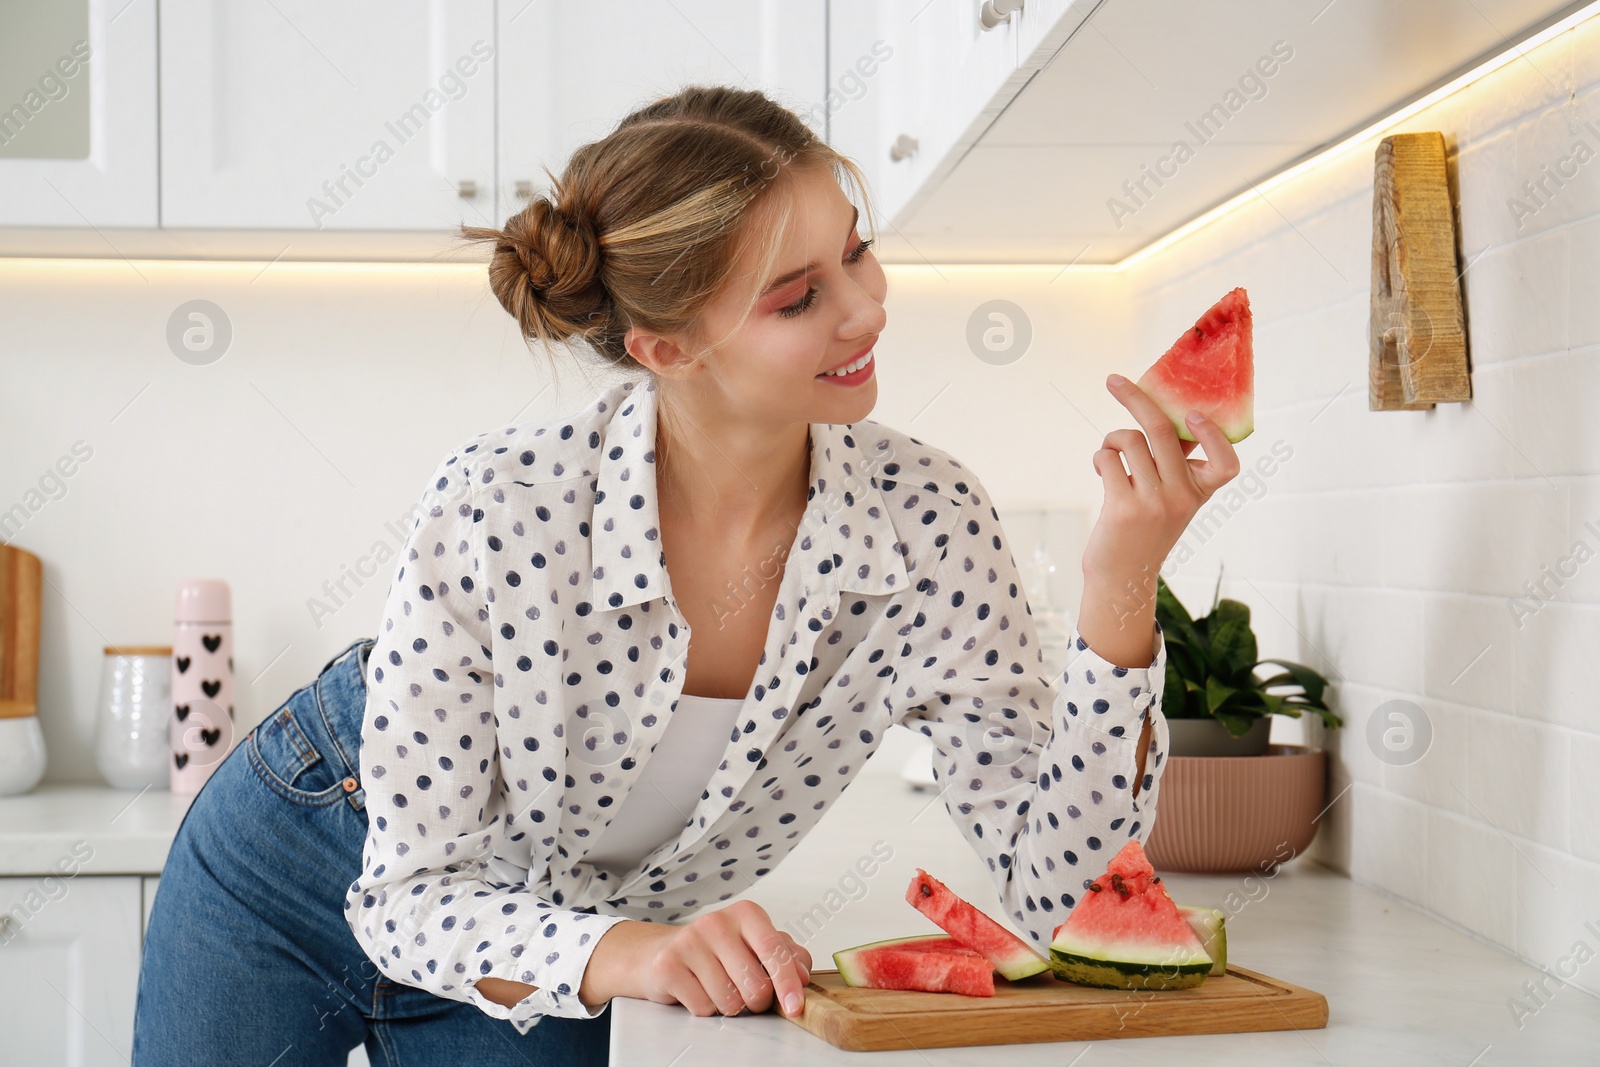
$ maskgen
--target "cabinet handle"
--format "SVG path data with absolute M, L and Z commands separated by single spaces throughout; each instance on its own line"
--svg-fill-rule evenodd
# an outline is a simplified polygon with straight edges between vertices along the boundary
M 897 162 L 904 160 L 915 153 L 918 147 L 918 140 L 906 134 L 901 134 L 890 147 L 890 157 L 892 161 Z
M 1024 8 L 1024 0 L 985 0 L 980 11 L 980 22 L 985 30 L 992 29 L 1008 21 L 1011 14 Z
M 532 180 L 523 179 L 515 181 L 514 188 L 514 194 L 518 199 L 525 200 L 533 199 L 534 191 Z
M 458 194 L 461 198 L 470 199 L 476 198 L 478 194 L 478 189 L 477 182 L 471 179 L 467 179 L 458 182 Z

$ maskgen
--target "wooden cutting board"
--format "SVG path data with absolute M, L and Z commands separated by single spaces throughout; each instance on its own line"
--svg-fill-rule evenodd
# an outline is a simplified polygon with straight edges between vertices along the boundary
M 37 685 L 39 664 L 42 582 L 42 560 L 31 552 L 9 545 L 0 545 L 0 718 L 18 718 L 36 715 L 37 708 Z
M 942 1047 L 1319 1028 L 1327 1026 L 1328 1008 L 1324 995 L 1232 964 L 1223 975 L 1209 977 L 1198 987 L 1157 992 L 1102 990 L 1056 980 L 1049 972 L 1015 983 L 997 978 L 994 998 L 846 987 L 837 971 L 813 971 L 802 1016 L 791 1020 L 837 1047 L 854 1052 Z

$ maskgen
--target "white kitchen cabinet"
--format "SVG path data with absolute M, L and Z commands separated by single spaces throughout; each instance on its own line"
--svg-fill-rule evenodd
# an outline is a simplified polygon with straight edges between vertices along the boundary
M 829 45 L 829 82 L 836 104 L 830 117 L 831 144 L 861 164 L 868 177 L 881 219 L 891 222 L 952 164 L 962 146 L 972 143 L 1004 100 L 1001 91 L 1018 68 L 1018 16 L 987 30 L 980 23 L 981 0 L 886 0 L 868 5 L 836 0 L 830 6 Z
M 0 877 L 0 922 L 0 1000 L 6 1012 L 1 1060 L 8 1064 L 65 1064 L 71 1067 L 126 1066 L 130 1059 L 141 945 L 141 879 L 135 876 L 78 876 Z
M 158 224 L 157 165 L 156 4 L 114 0 L 11 0 L 0 7 L 0 226 L 152 227 Z
M 630 111 L 692 83 L 706 82 L 760 89 L 799 113 L 820 136 L 825 135 L 826 0 L 751 3 L 746 0 L 673 0 L 672 4 L 629 0 L 502 0 L 499 6 L 499 153 L 501 177 L 497 211 L 501 220 L 525 206 L 529 197 L 550 192 L 545 167 L 558 178 L 575 148 L 604 136 Z
M 224 228 L 452 230 L 462 221 L 486 225 L 494 214 L 495 0 L 413 0 L 400 4 L 369 0 L 278 0 L 263 4 L 214 3 L 209 0 L 164 0 L 160 8 L 161 166 L 162 226 Z
M 141 879 L 142 913 L 140 932 L 140 941 L 142 946 L 145 936 L 147 936 L 150 916 L 159 882 L 159 876 L 153 877 L 146 876 Z

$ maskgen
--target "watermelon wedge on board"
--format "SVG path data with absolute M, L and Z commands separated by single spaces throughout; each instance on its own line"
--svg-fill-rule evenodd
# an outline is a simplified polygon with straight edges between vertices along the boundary
M 961 898 L 942 883 L 919 868 L 908 887 L 905 899 L 960 943 L 982 954 L 1006 979 L 1014 981 L 1040 973 L 1050 968 L 1050 963 L 1018 937 L 982 911 Z
M 990 997 L 994 995 L 993 967 L 985 957 L 948 936 L 917 935 L 862 945 L 833 953 L 833 959 L 845 984 L 852 987 L 958 993 L 969 996 Z
M 1055 932 L 1050 948 L 1052 969 L 1057 979 L 1104 988 L 1157 990 L 1185 988 L 1200 984 L 1213 969 L 1213 959 L 1161 884 L 1137 840 L 1130 840 L 1112 859 L 1105 874 L 1095 880 Z
M 1235 288 L 1204 313 L 1137 382 L 1172 421 L 1181 440 L 1197 440 L 1185 421 L 1189 409 L 1199 410 L 1218 426 L 1229 442 L 1239 442 L 1253 433 L 1253 357 L 1252 316 L 1245 288 Z
M 1226 973 L 1226 932 L 1225 925 L 1226 913 L 1220 909 L 1208 906 L 1197 906 L 1177 905 L 1179 912 L 1189 924 L 1207 953 L 1214 960 L 1210 975 L 1219 975 Z

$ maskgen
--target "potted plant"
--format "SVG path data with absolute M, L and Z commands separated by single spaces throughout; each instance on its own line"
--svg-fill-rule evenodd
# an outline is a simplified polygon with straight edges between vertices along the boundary
M 1328 680 L 1306 665 L 1279 659 L 1257 659 L 1257 642 L 1251 626 L 1249 605 L 1215 595 L 1210 613 L 1194 620 L 1161 577 L 1157 578 L 1156 618 L 1162 628 L 1168 655 L 1162 709 L 1170 725 L 1173 756 L 1236 756 L 1265 754 L 1269 743 L 1271 714 L 1299 717 L 1305 708 L 1316 712 L 1331 729 L 1342 723 L 1322 700 Z M 1256 678 L 1255 669 L 1273 663 L 1284 671 L 1265 679 Z M 1220 570 L 1216 591 L 1220 594 Z
M 1215 595 L 1209 613 L 1194 619 L 1158 575 L 1156 617 L 1162 628 L 1168 657 L 1162 703 L 1171 741 L 1154 823 L 1146 847 L 1155 866 L 1175 871 L 1220 872 L 1271 867 L 1303 851 L 1312 841 L 1325 802 L 1325 753 L 1301 746 L 1270 745 L 1270 716 L 1315 712 L 1330 729 L 1343 724 L 1323 700 L 1328 680 L 1308 666 L 1280 659 L 1260 659 L 1247 604 Z M 1282 669 L 1261 679 L 1255 669 L 1270 664 Z

